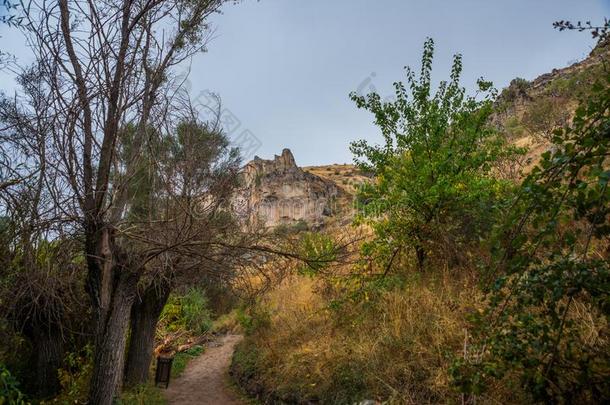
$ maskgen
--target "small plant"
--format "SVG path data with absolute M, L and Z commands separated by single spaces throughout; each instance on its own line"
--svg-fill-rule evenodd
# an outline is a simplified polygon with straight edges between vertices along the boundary
M 4 364 L 0 363 L 0 405 L 8 404 L 23 405 L 27 404 L 25 396 L 20 390 L 18 381 L 14 378 L 10 372 L 5 366 Z
M 89 382 L 93 365 L 93 346 L 87 345 L 79 351 L 70 353 L 65 358 L 65 367 L 59 370 L 59 378 L 61 386 L 61 390 L 60 394 L 57 398 L 58 401 L 64 403 L 84 403 L 88 394 Z

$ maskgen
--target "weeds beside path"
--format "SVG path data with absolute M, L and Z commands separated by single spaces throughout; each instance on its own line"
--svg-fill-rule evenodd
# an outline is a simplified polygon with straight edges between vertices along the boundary
M 234 405 L 243 404 L 238 395 L 232 391 L 228 382 L 228 370 L 235 346 L 243 337 L 239 335 L 227 335 L 207 347 L 205 353 L 199 357 L 190 361 L 182 375 L 170 383 L 169 388 L 163 392 L 169 404 L 183 405 L 194 404 L 202 405 L 209 404 L 219 404 Z

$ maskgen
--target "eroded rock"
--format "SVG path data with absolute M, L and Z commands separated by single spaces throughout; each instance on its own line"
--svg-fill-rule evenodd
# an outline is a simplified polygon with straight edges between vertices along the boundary
M 239 195 L 240 204 L 251 219 L 260 219 L 267 227 L 274 227 L 280 225 L 292 225 L 304 221 L 311 227 L 318 227 L 322 226 L 326 217 L 333 215 L 334 209 L 333 204 L 338 192 L 337 186 L 332 182 L 302 170 L 296 163 L 292 152 L 288 149 L 284 149 L 280 155 L 271 160 L 262 159 L 257 156 L 244 167 L 242 174 L 243 187 Z

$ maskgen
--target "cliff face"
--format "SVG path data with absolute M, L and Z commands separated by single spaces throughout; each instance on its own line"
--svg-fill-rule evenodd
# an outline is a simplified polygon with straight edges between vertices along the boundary
M 242 174 L 242 181 L 243 187 L 239 197 L 242 208 L 250 219 L 259 218 L 267 227 L 273 227 L 279 225 L 292 225 L 304 220 L 310 227 L 319 227 L 323 225 L 326 217 L 332 216 L 334 211 L 333 204 L 339 190 L 334 183 L 312 174 L 305 172 L 297 166 L 294 157 L 289 149 L 284 149 L 280 156 L 275 156 L 273 160 L 266 160 L 256 157 L 244 167 Z

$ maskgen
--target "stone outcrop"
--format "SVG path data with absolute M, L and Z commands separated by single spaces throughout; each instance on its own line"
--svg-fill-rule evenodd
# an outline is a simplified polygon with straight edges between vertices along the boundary
M 279 225 L 292 225 L 304 221 L 311 227 L 319 227 L 323 225 L 325 218 L 333 214 L 333 202 L 338 193 L 338 187 L 332 182 L 306 172 L 296 165 L 294 157 L 289 149 L 284 149 L 280 156 L 275 156 L 273 160 L 264 160 L 257 156 L 244 167 L 242 174 L 242 189 L 238 196 L 240 208 L 250 219 L 260 219 L 267 227 L 273 227 Z

